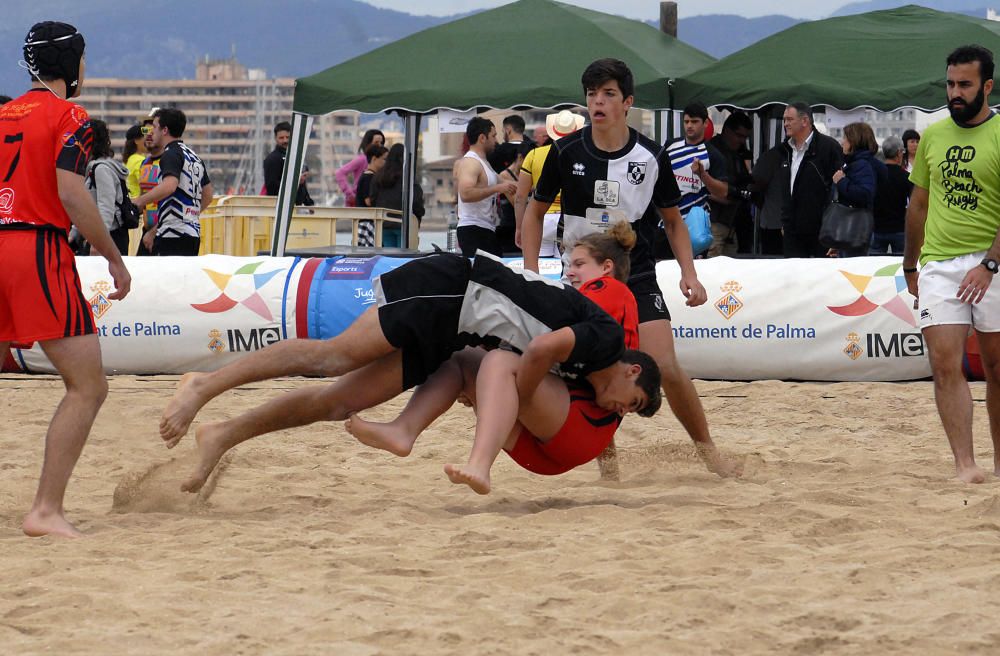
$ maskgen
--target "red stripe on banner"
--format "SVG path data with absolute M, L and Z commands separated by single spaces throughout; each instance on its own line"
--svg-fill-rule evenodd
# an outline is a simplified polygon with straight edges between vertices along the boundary
M 321 258 L 309 258 L 301 273 L 296 294 L 296 338 L 308 338 L 308 302 L 311 285 L 317 269 L 324 260 Z

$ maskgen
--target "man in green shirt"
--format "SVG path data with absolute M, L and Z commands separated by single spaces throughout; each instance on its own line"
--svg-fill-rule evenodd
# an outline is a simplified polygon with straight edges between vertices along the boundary
M 976 330 L 987 381 L 987 404 L 994 447 L 994 472 L 1000 476 L 1000 285 L 992 287 L 1000 258 L 1000 119 L 990 109 L 988 98 L 993 88 L 993 53 L 979 46 L 962 46 L 947 57 L 947 98 L 951 117 L 928 127 L 920 143 L 909 179 L 915 184 L 907 213 L 903 269 L 909 290 L 918 300 L 921 326 L 933 372 L 936 404 L 954 456 L 958 478 L 969 483 L 984 483 L 985 473 L 975 464 L 972 431 L 973 400 L 961 366 L 970 325 Z M 918 277 L 917 258 L 922 266 Z

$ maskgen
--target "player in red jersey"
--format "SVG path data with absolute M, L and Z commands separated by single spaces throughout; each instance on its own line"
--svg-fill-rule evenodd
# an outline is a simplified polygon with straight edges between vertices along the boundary
M 67 99 L 78 95 L 84 75 L 84 39 L 71 24 L 44 21 L 33 26 L 24 43 L 24 64 L 31 75 L 32 89 L 0 108 L 0 259 L 4 264 L 4 274 L 0 279 L 0 353 L 6 353 L 10 344 L 38 342 L 63 379 L 67 391 L 48 427 L 43 465 L 36 497 L 21 527 L 28 536 L 56 535 L 75 538 L 81 533 L 64 517 L 63 502 L 66 487 L 107 390 L 92 310 L 83 294 L 67 236 L 72 223 L 107 261 L 116 289 L 108 298 L 122 300 L 130 289 L 130 276 L 83 181 L 92 138 L 87 112 Z

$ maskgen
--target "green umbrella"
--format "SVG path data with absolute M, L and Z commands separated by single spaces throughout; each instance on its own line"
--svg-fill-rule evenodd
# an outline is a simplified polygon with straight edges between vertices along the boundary
M 798 24 L 675 81 L 677 107 L 696 100 L 709 105 L 723 104 L 748 109 L 801 100 L 813 105 L 824 104 L 845 110 L 866 106 L 885 112 L 907 106 L 931 111 L 946 105 L 944 83 L 947 55 L 959 45 L 978 44 L 1000 53 L 1000 23 L 910 5 L 899 8 Z
M 710 56 L 641 22 L 547 0 L 522 0 L 419 32 L 316 74 L 296 80 L 294 111 L 317 116 L 341 109 L 373 113 L 395 110 L 411 113 L 428 113 L 441 108 L 464 110 L 480 107 L 509 108 L 522 106 L 545 107 L 581 103 L 583 95 L 579 77 L 587 64 L 598 58 L 615 57 L 628 63 L 636 80 L 636 105 L 651 110 L 670 106 L 666 79 L 693 72 L 715 60 Z

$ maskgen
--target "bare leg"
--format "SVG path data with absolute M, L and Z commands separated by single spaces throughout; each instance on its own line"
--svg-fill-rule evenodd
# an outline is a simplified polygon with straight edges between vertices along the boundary
M 651 355 L 656 361 L 660 369 L 663 390 L 671 409 L 694 442 L 699 455 L 709 470 L 723 477 L 739 476 L 742 472 L 740 466 L 724 458 L 715 445 L 710 434 L 706 416 L 696 390 L 690 378 L 678 363 L 675 352 L 670 322 L 663 320 L 644 322 L 639 325 L 640 348 Z
M 985 333 L 976 331 L 981 353 L 986 381 L 986 405 L 989 418 L 990 432 L 994 450 L 994 474 L 1000 476 L 1000 333 Z
M 973 408 L 970 389 L 961 366 L 968 329 L 968 325 L 942 325 L 923 328 L 923 334 L 927 343 L 934 381 L 935 399 L 940 417 L 954 456 L 957 477 L 967 483 L 982 483 L 985 479 L 984 472 L 975 464 L 972 429 Z
M 351 416 L 345 423 L 345 428 L 362 443 L 377 449 L 381 449 L 402 457 L 409 455 L 416 440 L 425 429 L 453 405 L 460 392 L 467 387 L 473 386 L 479 362 L 486 353 L 479 349 L 468 349 L 455 354 L 415 390 L 401 414 L 394 420 L 384 423 L 366 421 L 357 415 Z
M 502 447 L 512 448 L 523 424 L 535 435 L 543 440 L 556 434 L 565 421 L 569 411 L 569 395 L 564 383 L 553 376 L 546 376 L 529 402 L 520 408 L 515 379 L 519 356 L 506 351 L 492 351 L 484 357 L 476 379 L 477 423 L 474 441 L 468 463 L 464 466 L 450 464 L 445 466 L 445 472 L 453 483 L 465 484 L 480 494 L 488 494 L 491 489 L 490 470 Z
M 329 340 L 293 339 L 279 342 L 243 357 L 235 362 L 214 372 L 201 374 L 189 374 L 182 378 L 177 390 L 160 419 L 160 435 L 170 449 L 186 434 L 191 422 L 203 405 L 225 391 L 252 382 L 293 375 L 338 376 L 359 368 L 395 350 L 384 337 L 378 320 L 377 307 L 366 311 L 343 333 Z
M 22 525 L 24 533 L 30 536 L 55 535 L 66 537 L 78 537 L 82 534 L 64 517 L 63 502 L 68 481 L 77 462 L 97 414 L 107 394 L 108 386 L 103 373 L 99 341 L 95 334 L 42 342 L 41 345 L 46 355 L 60 373 L 66 388 L 66 393 L 55 412 L 47 430 L 43 465 L 34 502 Z
M 300 389 L 278 397 L 257 408 L 226 421 L 201 425 L 195 433 L 200 460 L 193 473 L 181 486 L 182 491 L 196 492 L 203 486 L 223 455 L 236 445 L 257 436 L 279 430 L 306 425 L 319 421 L 342 421 L 352 413 L 371 407 L 397 396 L 402 390 L 402 355 L 397 351 L 341 378 L 332 384 Z

